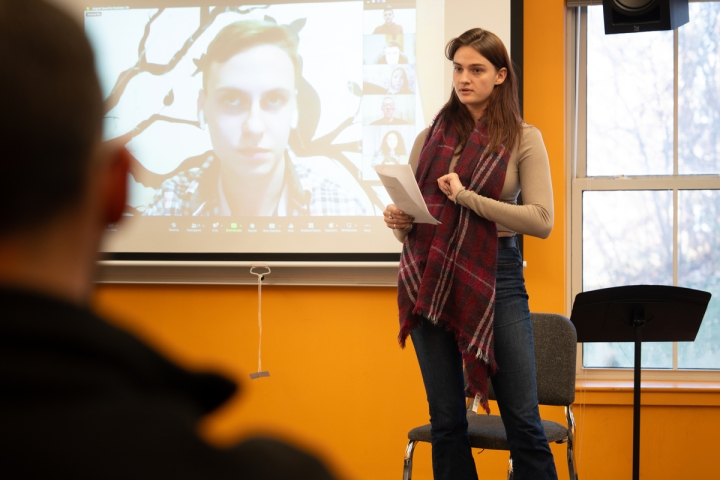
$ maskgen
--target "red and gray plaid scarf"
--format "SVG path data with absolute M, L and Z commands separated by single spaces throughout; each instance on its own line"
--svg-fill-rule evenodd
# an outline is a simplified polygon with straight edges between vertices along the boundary
M 451 161 L 459 143 L 459 135 L 452 125 L 444 120 L 442 112 L 429 130 L 418 162 L 416 179 L 431 214 L 440 221 L 441 225 L 415 224 L 404 243 L 399 270 L 398 302 L 401 321 L 399 339 L 403 347 L 410 331 L 419 325 L 422 317 L 442 326 L 454 334 L 464 361 L 467 383 L 466 390 L 472 395 L 480 395 L 483 408 L 489 413 L 487 397 L 487 379 L 497 371 L 493 347 L 494 337 L 493 333 L 497 255 L 497 231 L 495 222 L 482 218 L 470 209 L 454 204 L 439 188 L 437 179 L 448 173 Z M 489 151 L 488 127 L 482 117 L 476 124 L 457 162 L 454 170 L 467 189 L 489 198 L 499 199 L 504 182 L 510 153 L 502 146 L 494 152 Z

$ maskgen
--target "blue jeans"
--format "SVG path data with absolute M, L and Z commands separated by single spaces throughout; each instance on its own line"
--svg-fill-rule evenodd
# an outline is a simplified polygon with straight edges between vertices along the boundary
M 538 408 L 532 329 L 522 269 L 522 261 L 518 248 L 499 249 L 494 326 L 495 344 L 495 357 L 500 369 L 492 380 L 503 422 L 505 426 L 513 462 L 515 480 L 534 479 L 557 479 L 554 460 L 541 425 Z M 435 480 L 462 480 L 478 478 L 468 438 L 462 359 L 454 335 L 424 319 L 422 324 L 410 333 L 418 359 L 426 390 L 430 412 L 433 472 Z

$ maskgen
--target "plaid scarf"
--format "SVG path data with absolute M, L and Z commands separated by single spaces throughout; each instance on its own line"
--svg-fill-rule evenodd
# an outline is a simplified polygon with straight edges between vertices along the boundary
M 442 112 L 429 129 L 417 166 L 416 179 L 431 214 L 440 220 L 441 225 L 415 224 L 405 240 L 400 262 L 398 300 L 401 321 L 399 339 L 403 347 L 410 331 L 419 325 L 422 317 L 442 326 L 455 335 L 465 365 L 466 391 L 472 396 L 480 394 L 482 407 L 489 413 L 487 394 L 487 379 L 497 371 L 493 347 L 493 329 L 497 259 L 497 231 L 495 222 L 482 218 L 470 209 L 454 204 L 439 188 L 437 179 L 448 173 L 450 164 L 459 143 L 459 135 L 452 125 L 444 120 Z M 501 145 L 496 152 L 489 152 L 488 128 L 482 117 L 472 132 L 458 160 L 454 170 L 467 189 L 489 198 L 498 199 L 503 186 L 510 153 Z

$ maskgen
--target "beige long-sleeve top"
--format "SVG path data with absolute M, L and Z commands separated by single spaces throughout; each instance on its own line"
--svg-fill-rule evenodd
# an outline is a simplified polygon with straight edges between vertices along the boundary
M 552 189 L 548 156 L 539 130 L 531 125 L 524 123 L 521 138 L 511 154 L 504 183 L 499 200 L 490 199 L 468 190 L 459 191 L 456 197 L 456 203 L 472 210 L 484 218 L 496 222 L 499 236 L 518 233 L 547 239 L 552 229 L 554 218 Z M 416 171 L 419 156 L 427 134 L 427 129 L 418 135 L 413 146 L 409 160 L 412 170 Z M 402 242 L 412 227 L 402 230 L 394 230 L 396 237 Z M 458 158 L 457 154 L 451 161 L 449 172 L 453 172 Z M 518 195 L 522 191 L 523 205 L 517 205 Z

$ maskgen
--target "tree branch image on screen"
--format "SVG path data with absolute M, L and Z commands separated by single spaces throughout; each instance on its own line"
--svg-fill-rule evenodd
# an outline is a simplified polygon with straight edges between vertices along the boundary
M 133 158 L 125 223 L 109 226 L 109 240 L 104 249 L 109 252 L 285 252 L 290 242 L 294 252 L 393 252 L 397 250 L 386 237 L 381 212 L 390 201 L 372 167 L 382 162 L 407 162 L 407 150 L 425 124 L 419 97 L 415 63 L 415 0 L 391 4 L 358 1 L 229 6 L 172 6 L 147 8 L 135 1 L 131 6 L 95 6 L 84 10 L 85 29 L 97 53 L 98 71 L 106 100 L 105 140 L 125 144 Z

